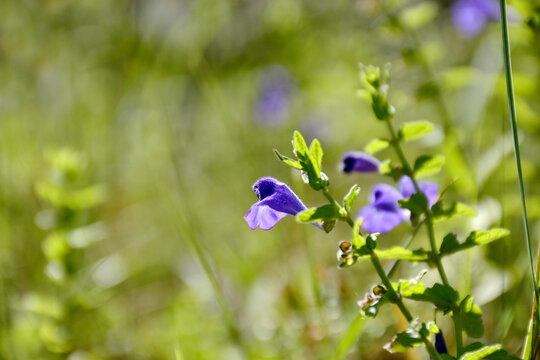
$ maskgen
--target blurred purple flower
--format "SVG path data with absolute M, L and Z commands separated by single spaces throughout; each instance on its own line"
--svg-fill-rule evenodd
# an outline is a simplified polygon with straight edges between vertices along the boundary
M 398 182 L 399 191 L 395 188 L 389 185 L 381 183 L 374 186 L 368 200 L 369 204 L 361 209 L 356 218 L 363 218 L 362 227 L 365 231 L 372 233 L 376 232 L 383 233 L 387 233 L 410 217 L 410 211 L 400 208 L 398 204 L 398 200 L 407 198 L 416 193 L 412 180 L 408 176 L 403 176 Z M 437 195 L 438 185 L 434 183 L 430 183 L 418 182 L 420 189 L 427 199 L 430 207 L 435 203 L 438 197 Z
M 368 154 L 361 152 L 346 152 L 342 159 L 341 170 L 346 173 L 349 173 L 353 171 L 364 172 L 377 172 L 380 165 L 380 161 L 374 157 Z
M 250 228 L 254 230 L 258 227 L 263 230 L 269 230 L 280 220 L 287 215 L 295 215 L 299 212 L 307 209 L 306 207 L 292 190 L 284 183 L 270 177 L 265 177 L 256 181 L 252 187 L 252 189 L 256 194 L 259 200 L 251 206 L 244 218 Z
M 439 354 L 443 354 L 448 353 L 447 347 L 446 345 L 442 331 L 442 330 L 439 329 L 439 331 L 435 336 L 435 347 L 437 351 Z
M 427 198 L 429 207 L 431 208 L 438 198 L 437 192 L 438 190 L 438 184 L 434 183 L 419 182 L 418 181 L 418 185 L 421 191 L 425 196 Z M 413 183 L 411 178 L 407 176 L 402 176 L 398 182 L 398 186 L 403 197 L 407 198 L 416 193 L 416 190 Z
M 499 17 L 499 8 L 497 2 L 490 0 L 457 0 L 452 5 L 451 10 L 451 18 L 454 25 L 458 32 L 464 37 L 472 37 L 478 34 L 486 25 L 489 20 L 497 20 Z
M 276 66 L 269 68 L 264 74 L 259 89 L 258 96 L 256 102 L 256 116 L 260 123 L 267 126 L 277 126 L 283 123 L 288 118 L 290 107 L 290 98 L 293 88 L 292 82 L 288 73 L 283 67 Z

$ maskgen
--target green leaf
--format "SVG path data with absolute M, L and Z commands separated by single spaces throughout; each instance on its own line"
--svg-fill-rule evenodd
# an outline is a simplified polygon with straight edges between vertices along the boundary
M 510 234 L 509 230 L 501 228 L 495 228 L 497 229 L 485 230 L 477 230 L 470 233 L 463 245 L 464 246 L 472 247 L 474 246 L 487 244 L 494 241 L 507 236 Z
M 438 9 L 437 4 L 428 2 L 424 3 L 421 3 L 405 10 L 400 16 L 401 21 L 404 26 L 410 30 L 414 30 L 426 25 L 432 21 L 437 17 L 438 13 Z
M 435 221 L 440 221 L 449 219 L 454 217 L 463 216 L 476 216 L 476 211 L 472 208 L 467 205 L 457 202 L 453 202 L 450 206 L 441 200 L 440 200 L 432 206 L 431 210 Z
M 386 148 L 390 145 L 389 141 L 385 139 L 378 138 L 373 140 L 366 145 L 364 149 L 367 153 L 372 154 L 373 154 Z
M 424 155 L 419 157 L 415 160 L 414 167 L 414 173 L 417 178 L 420 178 L 428 176 L 433 175 L 439 172 L 444 164 L 445 160 L 444 156 L 438 156 Z
M 457 240 L 457 235 L 453 233 L 448 233 L 444 238 L 439 250 L 439 254 L 444 255 L 442 254 L 453 253 L 455 249 L 459 247 L 459 243 Z
M 452 254 L 456 252 L 465 250 L 471 248 L 475 246 L 484 245 L 492 242 L 509 235 L 510 233 L 507 229 L 497 228 L 496 229 L 486 230 L 477 230 L 470 233 L 467 238 L 463 243 L 457 243 L 457 239 L 455 239 L 455 235 L 451 234 L 446 235 L 441 245 L 440 254 L 442 256 Z
M 297 214 L 296 217 L 297 221 L 301 223 L 310 223 L 322 221 L 329 221 L 337 219 L 341 217 L 339 211 L 331 204 L 327 204 L 322 206 L 305 210 Z
M 405 141 L 411 141 L 416 139 L 432 131 L 434 127 L 432 123 L 428 121 L 413 121 L 415 122 L 410 122 L 403 124 L 401 128 L 399 129 L 398 134 L 399 138 Z
M 392 259 L 407 260 L 416 262 L 429 261 L 430 257 L 429 256 L 430 253 L 423 249 L 410 250 L 405 248 L 396 246 L 386 250 L 377 250 L 375 251 L 379 258 L 384 259 Z M 369 255 L 358 253 L 360 259 L 369 258 Z
M 421 193 L 416 193 L 406 199 L 398 200 L 398 203 L 401 208 L 410 210 L 414 214 L 420 214 L 424 212 L 427 208 L 428 204 L 426 197 Z
M 482 347 L 480 349 L 470 352 L 468 352 L 462 355 L 459 359 L 460 360 L 480 360 L 485 358 L 489 355 L 501 349 L 503 347 L 499 344 L 495 345 L 490 345 Z
M 404 280 L 400 280 L 399 283 L 394 286 L 396 289 L 403 297 L 418 301 L 423 301 L 432 303 L 438 308 L 446 313 L 454 308 L 459 298 L 459 295 L 457 291 L 449 286 L 436 283 L 432 288 L 426 288 L 421 281 L 419 282 Z
M 422 336 L 429 338 L 432 334 L 436 334 L 440 331 L 434 322 L 424 323 L 419 326 L 413 322 L 409 328 L 404 331 L 397 334 L 396 335 L 391 342 L 384 345 L 384 348 L 388 351 L 392 353 L 398 352 L 402 352 L 422 344 L 423 343 Z
M 460 311 L 462 319 L 463 326 L 463 330 L 470 336 L 474 338 L 480 338 L 483 334 L 484 329 L 482 319 L 482 315 L 481 311 L 479 307 L 473 303 L 473 299 L 471 296 L 467 296 L 463 300 L 460 305 Z
M 301 156 L 307 157 L 309 153 L 308 154 L 308 149 L 305 141 L 303 137 L 300 132 L 296 131 L 294 131 L 293 136 L 293 144 L 295 155 L 300 159 Z
M 302 166 L 299 161 L 293 159 L 283 155 L 279 153 L 277 149 L 273 149 L 274 152 L 278 159 L 288 165 L 297 169 L 302 170 Z
M 333 355 L 331 360 L 339 360 L 344 359 L 350 350 L 358 340 L 360 333 L 364 327 L 365 321 L 365 317 L 361 314 L 357 314 L 357 315 L 350 324 L 339 341 L 336 347 Z
M 294 152 L 301 166 L 302 172 L 302 178 L 306 184 L 307 183 L 315 190 L 320 190 L 328 185 L 328 178 L 320 170 L 320 164 L 322 160 L 322 150 L 318 141 L 314 140 L 312 143 L 311 150 L 308 149 L 304 139 L 298 131 L 295 131 L 293 137 Z
M 348 213 L 353 203 L 360 191 L 360 187 L 359 186 L 355 184 L 350 189 L 346 196 L 344 197 L 343 202 L 343 206 Z
M 310 159 L 316 174 L 320 177 L 320 173 L 322 168 L 322 165 L 323 151 L 319 141 L 320 140 L 314 139 L 311 144 L 309 150 L 309 157 Z

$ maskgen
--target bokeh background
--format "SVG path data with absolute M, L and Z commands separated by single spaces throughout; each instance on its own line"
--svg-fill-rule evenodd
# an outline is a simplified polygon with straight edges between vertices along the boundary
M 355 182 L 363 188 L 353 211 L 365 204 L 371 184 L 385 180 L 377 175 L 342 175 L 338 168 L 343 152 L 362 149 L 372 137 L 386 135 L 365 101 L 358 98 L 358 62 L 392 66 L 390 101 L 397 109 L 396 122 L 425 119 L 435 122 L 437 131 L 405 148 L 410 159 L 421 153 L 442 153 L 448 158 L 443 174 L 431 179 L 448 188 L 447 197 L 474 205 L 480 215 L 438 225 L 438 236 L 452 230 L 463 236 L 473 228 L 508 227 L 513 234 L 503 241 L 446 261 L 451 281 L 463 293 L 471 292 L 484 311 L 485 342 L 501 342 L 508 351 L 519 356 L 530 313 L 531 293 L 507 114 L 498 18 L 474 0 L 449 1 L 169 0 L 7 0 L 0 3 L 0 359 L 419 359 L 427 357 L 422 350 L 392 356 L 380 349 L 404 323 L 389 306 L 375 319 L 361 320 L 357 303 L 377 280 L 368 262 L 346 269 L 337 269 L 337 243 L 351 235 L 342 223 L 329 235 L 287 217 L 271 231 L 250 230 L 242 217 L 257 197 L 249 188 L 258 177 L 272 176 L 288 183 L 309 207 L 324 204 L 324 197 L 305 186 L 298 175 L 274 158 L 273 147 L 290 156 L 292 131 L 298 128 L 308 140 L 318 137 L 325 151 L 324 169 L 338 198 Z M 540 4 L 534 1 L 512 0 L 510 33 L 528 204 L 535 242 L 540 234 L 539 152 L 540 148 Z M 403 243 L 411 229 L 405 223 L 380 239 L 380 247 Z M 424 265 L 401 264 L 396 278 L 417 275 Z M 439 314 L 438 321 L 452 347 L 452 326 Z M 422 319 L 435 316 L 429 307 L 412 306 Z M 422 230 L 414 241 L 417 248 L 428 243 Z M 381 159 L 394 157 L 390 150 L 377 154 Z M 438 280 L 431 270 L 426 276 L 426 283 Z M 471 28 L 467 15 L 476 20 Z

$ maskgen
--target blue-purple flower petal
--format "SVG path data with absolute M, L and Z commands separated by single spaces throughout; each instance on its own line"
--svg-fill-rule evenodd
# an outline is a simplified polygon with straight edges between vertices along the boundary
M 448 353 L 447 347 L 445 341 L 442 331 L 442 330 L 439 329 L 439 331 L 435 336 L 435 347 L 438 353 L 441 354 Z
M 380 161 L 374 157 L 368 154 L 361 152 L 347 152 L 343 157 L 341 165 L 342 172 L 349 173 L 354 171 L 361 172 L 377 172 L 380 165 Z
M 269 68 L 264 75 L 260 85 L 257 99 L 255 112 L 257 118 L 262 125 L 269 126 L 279 126 L 286 120 L 289 115 L 290 107 L 290 100 L 293 88 L 291 79 L 287 71 L 281 65 Z
M 485 26 L 489 20 L 494 20 L 498 19 L 499 13 L 498 6 L 496 2 L 492 0 L 459 0 L 454 2 L 451 8 L 451 18 L 454 25 L 460 34 L 465 37 L 472 37 L 478 34 Z
M 398 205 L 398 200 L 402 198 L 400 192 L 390 185 L 381 183 L 374 186 L 370 194 L 369 199 L 370 204 L 362 208 L 358 214 L 357 218 L 363 218 L 362 227 L 364 230 L 370 233 L 376 232 L 385 233 L 390 231 L 408 218 L 409 214 L 407 210 L 401 209 Z
M 259 200 L 251 206 L 244 218 L 252 230 L 258 227 L 263 230 L 269 230 L 280 220 L 287 215 L 296 215 L 297 213 L 306 209 L 306 207 L 291 189 L 284 183 L 270 177 L 265 177 L 256 181 L 252 187 L 252 189 L 256 194 Z
M 434 183 L 424 182 L 418 182 L 419 187 L 422 192 L 427 198 L 429 207 L 433 206 L 438 199 L 438 184 Z M 413 183 L 411 178 L 407 176 L 404 176 L 399 179 L 398 184 L 401 194 L 403 198 L 407 198 L 416 193 L 416 190 Z
M 370 233 L 387 233 L 400 224 L 404 221 L 403 215 L 397 211 L 390 211 L 382 209 L 374 205 L 367 205 L 361 209 L 358 215 L 358 218 L 363 218 L 363 221 L 361 227 L 366 231 Z

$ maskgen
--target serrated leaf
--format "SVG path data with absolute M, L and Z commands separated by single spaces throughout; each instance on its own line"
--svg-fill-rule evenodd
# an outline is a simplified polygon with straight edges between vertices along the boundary
M 456 234 L 452 233 L 449 233 L 444 237 L 438 253 L 442 255 L 448 253 L 452 253 L 459 245 Z
M 360 187 L 356 184 L 351 187 L 349 191 L 346 195 L 343 200 L 343 205 L 346 211 L 348 212 L 360 191 Z
M 471 296 L 467 296 L 460 304 L 460 312 L 462 319 L 463 326 L 463 330 L 470 336 L 474 338 L 478 338 L 482 337 L 484 329 L 482 320 L 482 316 L 481 309 L 473 302 L 473 298 Z
M 297 169 L 302 170 L 302 166 L 299 161 L 293 159 L 283 155 L 279 153 L 280 152 L 276 149 L 273 149 L 274 152 L 278 159 L 288 165 Z
M 420 193 L 415 193 L 408 198 L 402 200 L 398 200 L 398 203 L 401 208 L 410 210 L 414 214 L 420 214 L 424 212 L 427 207 L 428 203 L 426 198 L 424 194 Z
M 316 174 L 319 176 L 322 168 L 322 165 L 323 151 L 319 141 L 320 140 L 314 139 L 310 145 L 309 152 L 309 157 L 310 159 Z
M 476 216 L 476 211 L 472 208 L 467 205 L 458 202 L 454 202 L 450 205 L 447 205 L 444 201 L 440 200 L 432 206 L 431 210 L 435 221 L 440 221 L 449 219 L 454 217 L 461 216 Z
M 322 221 L 327 221 L 334 220 L 340 218 L 340 215 L 337 209 L 332 204 L 328 204 L 322 206 L 305 210 L 297 214 L 296 217 L 297 221 L 303 223 L 310 223 Z
M 507 229 L 497 228 L 496 229 L 486 230 L 477 230 L 470 233 L 465 241 L 461 243 L 456 244 L 453 239 L 446 240 L 446 245 L 445 242 L 446 236 L 443 240 L 443 244 L 441 244 L 441 248 L 440 255 L 445 256 L 456 252 L 465 250 L 471 248 L 475 246 L 484 245 L 492 242 L 502 238 L 509 235 L 510 233 Z M 448 234 L 448 236 L 452 234 Z
M 374 139 L 367 144 L 364 149 L 367 153 L 372 154 L 373 154 L 386 148 L 390 145 L 389 141 L 385 139 L 377 138 L 378 139 Z
M 428 176 L 433 175 L 439 172 L 444 164 L 445 160 L 444 156 L 438 156 L 424 155 L 419 157 L 415 160 L 414 167 L 414 173 L 417 178 L 420 178 Z
M 405 141 L 411 141 L 421 137 L 426 134 L 432 131 L 434 127 L 432 123 L 428 121 L 413 121 L 415 122 L 410 122 L 403 124 L 401 128 L 399 129 L 398 134 L 399 138 Z
M 463 245 L 467 245 L 470 247 L 478 245 L 484 245 L 509 235 L 510 234 L 509 230 L 501 228 L 495 228 L 497 229 L 485 230 L 477 230 L 470 233 Z
M 499 344 L 495 345 L 491 345 L 485 346 L 477 350 L 463 354 L 459 359 L 460 360 L 480 360 L 485 358 L 489 355 L 501 349 L 503 347 Z
M 402 352 L 422 344 L 423 343 L 422 336 L 429 338 L 431 335 L 439 332 L 438 328 L 433 321 L 426 324 L 423 322 L 419 328 L 413 323 L 411 325 L 408 329 L 395 335 L 391 342 L 384 345 L 384 348 L 388 351 L 392 353 L 398 352 Z
M 418 301 L 422 301 L 429 302 L 433 304 L 442 311 L 447 312 L 454 308 L 459 298 L 458 292 L 449 286 L 440 284 L 436 284 L 430 288 L 426 288 L 423 284 L 423 282 L 417 282 L 406 280 L 401 280 L 395 287 L 396 289 L 403 297 Z

